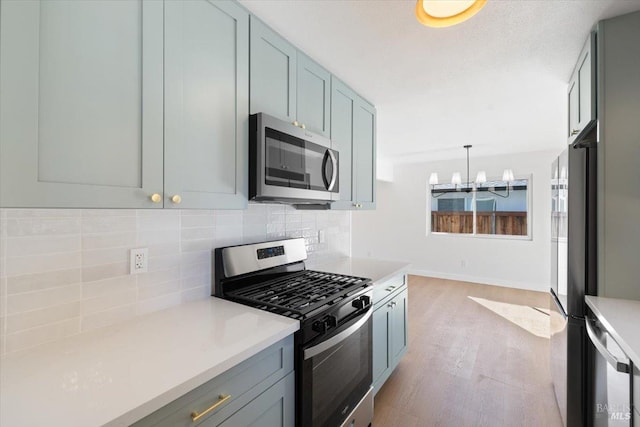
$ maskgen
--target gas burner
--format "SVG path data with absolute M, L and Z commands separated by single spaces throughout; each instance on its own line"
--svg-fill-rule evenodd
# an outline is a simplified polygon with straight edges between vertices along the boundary
M 309 270 L 305 270 L 249 287 L 241 288 L 227 293 L 227 297 L 263 309 L 296 318 L 300 318 L 322 306 L 339 301 L 355 290 L 370 286 L 370 279 Z

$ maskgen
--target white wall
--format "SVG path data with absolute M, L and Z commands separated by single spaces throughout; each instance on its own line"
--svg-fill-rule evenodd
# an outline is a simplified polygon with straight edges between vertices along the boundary
M 427 235 L 427 186 L 429 175 L 436 171 L 442 181 L 449 178 L 454 170 L 466 175 L 466 160 L 441 161 L 428 163 L 397 165 L 394 171 L 394 183 L 378 181 L 377 207 L 376 211 L 364 211 L 354 212 L 352 218 L 352 256 L 405 261 L 412 263 L 412 273 L 417 274 L 519 288 L 547 291 L 549 286 L 550 268 L 550 198 L 549 179 L 551 163 L 558 153 L 549 151 L 481 158 L 471 158 L 470 176 L 472 180 L 478 170 L 485 170 L 488 176 L 501 176 L 503 169 L 511 168 L 516 176 L 532 174 L 532 240 L 515 240 L 448 235 Z

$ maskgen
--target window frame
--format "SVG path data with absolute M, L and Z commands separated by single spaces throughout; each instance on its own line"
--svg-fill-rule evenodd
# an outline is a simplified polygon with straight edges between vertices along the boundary
M 475 183 L 474 186 L 472 203 L 473 229 L 473 233 L 455 233 L 439 231 L 432 231 L 431 215 L 432 213 L 432 186 L 427 181 L 427 197 L 426 236 L 457 236 L 469 238 L 504 239 L 504 240 L 533 241 L 533 202 L 533 174 L 527 174 L 514 176 L 514 180 L 527 180 L 527 235 L 485 234 L 477 234 L 477 213 L 476 204 L 478 192 L 475 189 Z M 501 178 L 487 178 L 487 181 L 497 181 L 504 182 Z

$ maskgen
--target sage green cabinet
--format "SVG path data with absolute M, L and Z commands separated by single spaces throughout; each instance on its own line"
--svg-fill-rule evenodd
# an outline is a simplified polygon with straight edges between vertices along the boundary
M 356 101 L 354 116 L 353 142 L 354 172 L 355 200 L 357 209 L 375 209 L 376 191 L 376 109 L 370 104 L 359 97 Z
M 249 13 L 233 1 L 168 1 L 165 5 L 165 142 L 164 181 L 165 207 L 220 209 L 241 209 L 247 206 L 248 166 L 248 139 Z M 181 204 L 174 203 L 172 199 L 178 194 Z
M 252 426 L 269 427 L 295 427 L 295 375 L 292 371 L 287 376 L 249 403 L 239 411 L 220 424 L 214 423 L 204 423 L 203 426 L 238 427 L 248 427 Z
M 289 336 L 228 370 L 135 423 L 133 427 L 154 427 L 223 426 L 240 427 L 254 425 L 270 427 L 295 427 L 295 381 L 293 344 L 293 336 Z
M 375 139 L 376 113 L 375 108 L 334 76 L 332 82 L 331 107 L 331 138 L 333 148 L 338 149 L 340 166 L 339 175 L 339 198 L 331 204 L 331 209 L 375 209 Z
M 594 124 L 597 117 L 597 108 L 596 65 L 596 33 L 591 33 L 581 52 L 577 63 L 571 77 L 568 88 L 568 109 L 569 113 L 568 128 L 568 143 L 571 144 L 584 130 L 589 128 Z
M 149 195 L 163 191 L 163 3 L 153 1 L 99 2 L 43 1 L 1 1 L 0 6 L 0 157 L 0 207 L 162 207 L 150 201 Z
M 330 101 L 331 97 L 331 74 L 315 62 L 299 51 L 297 57 L 297 121 L 307 129 L 330 138 L 330 133 L 331 105 Z
M 248 73 L 249 13 L 232 1 L 146 1 L 97 2 L 48 0 L 23 2 L 2 2 L 0 48 L 0 122 L 0 207 L 204 208 L 244 208 L 247 203 Z
M 250 21 L 250 110 L 251 114 L 262 112 L 292 122 L 296 120 L 296 100 L 297 52 L 296 48 L 268 27 L 252 14 Z
M 330 112 L 331 74 L 325 69 L 301 52 L 255 17 L 251 15 L 250 90 L 250 110 L 251 114 L 262 112 L 299 125 L 316 133 L 329 137 L 330 133 Z
M 355 203 L 353 166 L 353 124 L 357 95 L 347 86 L 333 76 L 331 84 L 331 133 L 330 138 L 332 142 L 332 148 L 338 150 L 339 154 L 339 192 L 338 199 L 331 204 L 331 209 L 353 209 Z
M 400 277 L 395 278 L 384 284 L 374 284 L 374 295 L 373 332 L 372 345 L 373 349 L 372 360 L 372 367 L 374 394 L 378 392 L 397 366 L 408 349 L 408 292 L 404 275 Z M 385 298 L 379 301 L 375 300 L 376 296 L 386 294 Z M 376 293 L 376 288 L 380 290 Z

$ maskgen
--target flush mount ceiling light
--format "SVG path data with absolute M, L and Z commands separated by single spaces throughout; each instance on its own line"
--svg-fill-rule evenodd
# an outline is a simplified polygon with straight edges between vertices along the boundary
M 418 0 L 416 7 L 416 17 L 421 24 L 432 27 L 448 27 L 465 21 L 473 16 L 481 10 L 488 0 Z

